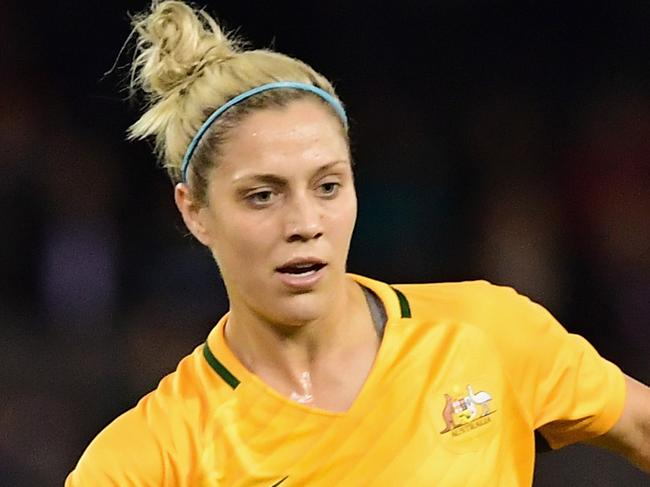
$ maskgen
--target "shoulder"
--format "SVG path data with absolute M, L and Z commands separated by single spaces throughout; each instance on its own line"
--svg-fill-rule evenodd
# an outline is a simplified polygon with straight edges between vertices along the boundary
M 542 332 L 549 327 L 554 328 L 561 327 L 545 308 L 518 293 L 511 287 L 496 285 L 484 280 L 414 284 L 388 284 L 358 275 L 350 275 L 359 283 L 375 292 L 383 302 L 389 316 L 407 318 L 415 328 L 437 328 L 443 324 L 448 328 L 482 329 L 490 334 L 499 334 L 517 324 L 520 334 Z
M 581 341 L 579 337 L 569 334 L 566 330 L 545 307 L 520 294 L 511 287 L 496 285 L 486 281 L 469 281 L 452 283 L 416 284 L 394 285 L 395 289 L 403 293 L 411 308 L 413 318 L 420 328 L 433 331 L 443 327 L 448 333 L 461 334 L 471 340 L 480 340 L 488 347 L 498 350 L 501 357 L 512 363 L 518 363 L 536 354 L 544 354 L 561 347 L 572 347 Z
M 433 318 L 462 321 L 468 324 L 498 321 L 516 314 L 520 315 L 524 310 L 529 313 L 542 312 L 544 308 L 534 303 L 528 298 L 520 294 L 511 287 L 496 285 L 484 280 L 451 282 L 420 284 L 397 284 L 392 287 L 403 293 L 412 309 L 414 317 L 425 320 Z
M 361 285 L 368 288 L 377 294 L 387 307 L 392 309 L 397 302 L 395 298 L 396 292 L 401 302 L 405 299 L 410 309 L 421 319 L 429 317 L 431 314 L 440 315 L 447 313 L 463 314 L 477 310 L 481 311 L 498 306 L 503 306 L 522 299 L 526 300 L 512 288 L 493 284 L 485 280 L 480 280 L 457 282 L 419 283 L 415 284 L 411 283 L 390 284 L 367 277 L 354 274 L 349 274 L 351 278 Z
M 226 397 L 226 388 L 206 363 L 202 345 L 180 361 L 175 371 L 163 378 L 156 389 L 143 396 L 136 405 L 115 419 L 96 436 L 86 449 L 65 485 L 101 485 L 111 482 L 120 485 L 126 484 L 128 479 L 136 478 L 144 484 L 148 482 L 158 485 L 181 485 L 175 475 L 187 478 L 192 473 L 187 471 L 195 463 L 192 458 L 202 440 L 201 435 L 210 410 L 213 404 Z
M 176 369 L 161 380 L 156 389 L 144 396 L 133 409 L 132 413 L 141 417 L 149 426 L 154 428 L 165 443 L 176 445 L 182 440 L 200 441 L 199 435 L 207 419 L 209 412 L 230 399 L 233 391 L 215 372 L 206 359 L 206 344 L 201 344 L 180 361 Z

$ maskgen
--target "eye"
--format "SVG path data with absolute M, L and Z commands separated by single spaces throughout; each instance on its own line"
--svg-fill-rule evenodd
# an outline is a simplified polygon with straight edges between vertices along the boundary
M 340 188 L 340 183 L 336 182 L 325 182 L 319 186 L 319 191 L 321 195 L 327 197 L 331 197 L 336 196 Z
M 273 191 L 269 190 L 263 190 L 248 194 L 245 198 L 250 204 L 256 207 L 261 207 L 268 206 L 273 200 L 275 195 Z

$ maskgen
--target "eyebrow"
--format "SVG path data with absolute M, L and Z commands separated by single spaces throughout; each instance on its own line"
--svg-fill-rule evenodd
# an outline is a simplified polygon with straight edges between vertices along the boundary
M 249 174 L 236 178 L 233 182 L 238 183 L 246 181 L 254 181 L 272 185 L 283 186 L 288 185 L 288 180 L 280 176 L 273 174 Z M 343 163 L 349 162 L 345 160 L 338 160 L 325 164 L 314 171 L 314 175 L 311 177 L 316 177 L 322 173 L 326 172 L 336 166 Z

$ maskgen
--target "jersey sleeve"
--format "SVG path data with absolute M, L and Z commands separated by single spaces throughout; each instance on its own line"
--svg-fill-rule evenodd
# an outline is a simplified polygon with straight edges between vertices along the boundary
M 193 467 L 196 463 L 194 457 L 196 446 L 196 421 L 200 416 L 198 401 L 179 399 L 178 389 L 182 387 L 182 380 L 176 372 L 163 379 L 157 389 L 143 397 L 134 408 L 121 415 L 101 431 L 88 446 L 75 468 L 67 477 L 64 487 L 83 487 L 126 486 L 132 487 L 157 486 L 179 486 L 192 485 Z
M 622 413 L 626 393 L 624 376 L 618 367 L 604 358 L 581 336 L 568 333 L 546 309 L 511 289 L 493 286 L 493 294 L 489 300 L 490 332 L 500 350 L 509 379 L 522 408 L 528 416 L 532 427 L 540 431 L 553 449 L 604 434 L 616 423 Z
M 166 455 L 158 432 L 149 425 L 146 410 L 146 405 L 141 402 L 136 408 L 128 411 L 109 424 L 90 444 L 81 457 L 76 467 L 66 479 L 65 487 L 102 486 L 158 486 L 167 485 L 164 476 L 165 462 L 169 462 L 170 457 Z

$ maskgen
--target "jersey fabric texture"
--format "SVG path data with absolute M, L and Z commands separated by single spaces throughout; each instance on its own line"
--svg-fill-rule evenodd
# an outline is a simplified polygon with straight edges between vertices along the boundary
M 281 486 L 465 486 L 470 485 L 531 486 L 535 454 L 535 431 L 539 431 L 554 449 L 607 432 L 622 414 L 625 393 L 624 376 L 616 366 L 602 358 L 582 337 L 567 333 L 545 309 L 509 288 L 495 286 L 483 281 L 393 286 L 353 274 L 351 278 L 374 292 L 384 305 L 387 319 L 383 337 L 373 368 L 354 403 L 346 413 L 335 413 L 299 404 L 279 394 L 246 369 L 229 349 L 223 337 L 227 314 L 214 328 L 205 343 L 181 361 L 176 371 L 164 378 L 156 390 L 143 397 L 136 406 L 112 422 L 91 443 L 66 481 L 66 486 Z

